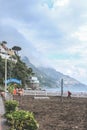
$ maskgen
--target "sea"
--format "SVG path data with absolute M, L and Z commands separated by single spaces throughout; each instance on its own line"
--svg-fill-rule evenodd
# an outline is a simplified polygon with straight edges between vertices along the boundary
M 80 88 L 82 89 L 78 88 L 80 89 L 76 88 L 64 87 L 63 86 L 63 90 L 62 88 L 63 92 L 71 91 L 73 93 L 86 92 L 87 94 L 87 89 L 82 88 L 84 89 Z M 61 91 L 61 87 L 56 88 L 58 87 L 50 87 L 52 88 L 48 87 L 43 87 L 42 90 L 45 90 L 51 92 L 60 92 Z
M 73 97 L 87 97 L 87 89 L 86 89 L 82 88 L 84 89 L 81 88 L 77 89 L 79 88 L 74 88 L 70 87 L 72 88 L 68 87 L 64 87 L 61 91 L 61 88 L 61 87 L 56 88 L 58 87 L 53 88 L 55 87 L 50 88 L 48 87 L 44 87 L 43 90 L 47 91 L 45 92 L 54 93 L 60 93 L 61 96 L 61 92 L 62 91 L 64 96 L 67 96 L 68 95 L 68 91 L 70 91 L 71 92 Z

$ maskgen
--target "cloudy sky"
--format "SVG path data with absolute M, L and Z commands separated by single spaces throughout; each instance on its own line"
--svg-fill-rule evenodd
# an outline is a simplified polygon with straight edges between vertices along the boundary
M 37 66 L 39 65 L 48 67 L 49 66 L 54 68 L 58 71 L 70 76 L 78 80 L 83 83 L 87 84 L 87 0 L 13 0 L 0 0 L 0 41 L 7 41 L 9 48 L 13 47 L 15 45 L 19 46 L 22 48 L 21 55 L 29 56 L 28 57 L 31 62 Z

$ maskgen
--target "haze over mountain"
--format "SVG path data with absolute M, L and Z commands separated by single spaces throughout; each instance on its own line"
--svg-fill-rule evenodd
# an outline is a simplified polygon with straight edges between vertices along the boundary
M 45 87 L 50 88 L 48 87 L 53 88 L 60 88 L 61 84 L 61 79 L 63 79 L 64 87 L 65 90 L 78 91 L 87 91 L 87 85 L 83 84 L 75 79 L 71 77 L 67 76 L 69 75 L 64 75 L 63 73 L 59 72 L 52 68 L 40 67 L 35 67 L 35 65 L 34 65 L 30 62 L 28 57 L 24 56 L 26 57 L 22 57 L 22 61 L 26 63 L 27 66 L 32 68 L 34 73 L 35 73 L 35 76 L 37 76 L 40 82 L 40 87 L 43 88 Z

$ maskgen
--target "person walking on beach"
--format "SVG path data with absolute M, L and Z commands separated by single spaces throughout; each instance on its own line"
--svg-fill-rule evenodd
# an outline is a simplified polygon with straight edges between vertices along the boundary
M 69 91 L 68 92 L 68 98 L 71 98 L 72 93 Z

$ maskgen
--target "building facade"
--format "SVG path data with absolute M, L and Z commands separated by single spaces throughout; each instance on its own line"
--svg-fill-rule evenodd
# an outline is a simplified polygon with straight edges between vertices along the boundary
M 28 78 L 28 87 L 32 89 L 32 90 L 39 89 L 40 85 L 39 87 L 39 81 L 37 77 L 33 76 L 32 76 Z

